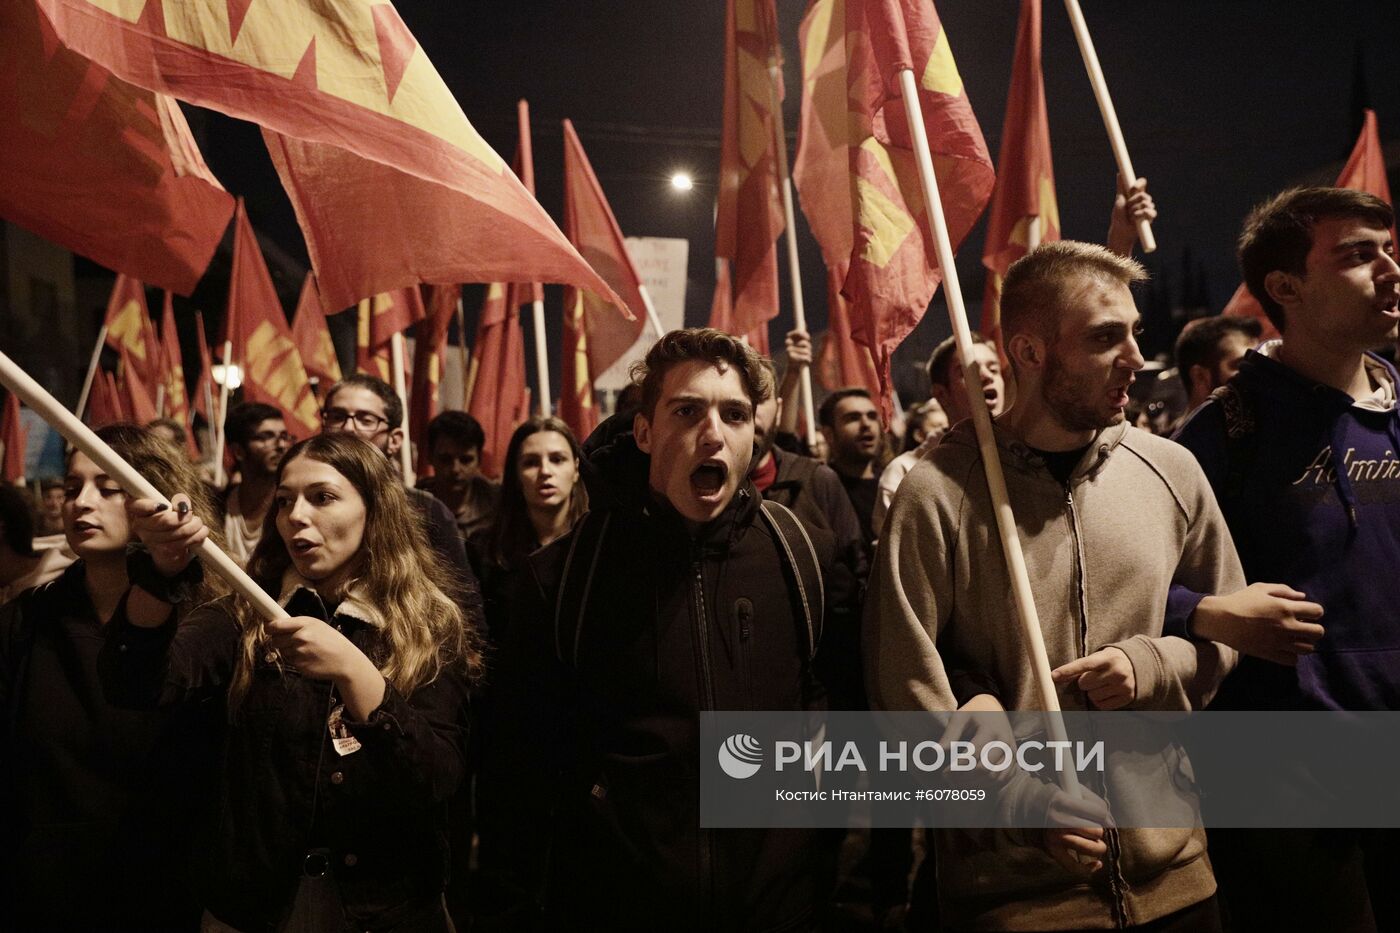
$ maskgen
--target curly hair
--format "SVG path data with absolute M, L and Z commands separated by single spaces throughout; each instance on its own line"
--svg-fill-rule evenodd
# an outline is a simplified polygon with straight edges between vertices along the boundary
M 739 338 L 712 328 L 691 328 L 672 331 L 659 339 L 648 351 L 645 358 L 632 364 L 630 370 L 631 382 L 639 387 L 641 398 L 639 411 L 649 420 L 653 419 L 666 373 L 677 364 L 693 361 L 703 361 L 734 366 L 754 407 L 773 396 L 775 388 L 771 367 L 765 365 L 764 358 Z

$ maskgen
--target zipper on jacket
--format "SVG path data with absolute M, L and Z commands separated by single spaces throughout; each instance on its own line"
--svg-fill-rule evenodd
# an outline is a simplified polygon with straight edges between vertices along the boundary
M 1066 504 L 1075 550 L 1075 582 L 1080 618 L 1080 658 L 1089 654 L 1087 635 L 1088 621 L 1088 608 L 1084 579 L 1085 555 L 1073 492 L 1070 484 L 1066 483 L 1065 490 Z M 1126 882 L 1121 873 L 1121 851 L 1120 838 L 1116 828 L 1105 827 L 1105 840 L 1107 847 L 1107 872 L 1110 889 L 1112 913 L 1115 925 L 1118 929 L 1127 928 L 1127 914 L 1124 893 Z M 1098 788 L 1106 804 L 1110 804 L 1107 788 L 1106 776 Z
M 702 710 L 715 710 L 709 639 L 709 629 L 704 592 L 703 563 L 703 552 L 697 545 L 692 548 L 692 608 L 696 617 L 695 631 L 699 644 L 698 654 L 701 674 Z M 698 832 L 699 850 L 699 875 L 705 887 L 705 912 L 709 915 L 714 896 L 713 859 L 711 831 L 702 827 Z

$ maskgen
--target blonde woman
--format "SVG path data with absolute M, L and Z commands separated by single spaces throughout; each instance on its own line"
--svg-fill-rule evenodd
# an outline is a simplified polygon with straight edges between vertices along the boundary
M 463 617 L 448 570 L 436 557 L 388 461 L 376 448 L 351 434 L 315 436 L 292 447 L 278 468 L 274 504 L 247 570 L 284 605 L 291 619 L 264 623 L 244 601 L 229 598 L 194 611 L 182 625 L 172 625 L 179 588 L 202 573 L 190 554 L 208 531 L 197 518 L 141 500 L 128 505 L 137 531 L 150 550 L 150 571 L 139 575 L 104 653 L 108 687 L 131 704 L 171 704 L 206 696 L 227 697 L 231 715 L 218 817 L 196 872 L 208 930 L 447 930 L 442 894 L 447 865 L 445 805 L 464 773 L 469 685 L 481 669 L 473 622 Z

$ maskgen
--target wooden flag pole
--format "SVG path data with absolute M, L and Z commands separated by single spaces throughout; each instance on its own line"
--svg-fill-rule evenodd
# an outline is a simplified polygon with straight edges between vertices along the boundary
M 1138 177 L 1134 171 L 1123 134 L 1106 83 L 1098 57 L 1078 0 L 1065 0 L 1072 27 L 1107 131 L 1125 196 Z M 1142 219 L 1137 222 L 1138 239 L 1144 253 L 1153 253 L 1157 247 L 1149 220 Z
M 94 347 L 74 414 L 79 420 L 83 417 L 90 394 L 94 378 L 98 368 L 102 349 L 104 345 L 108 330 L 107 324 L 104 322 L 100 329 L 96 343 Z
M 804 298 L 800 270 L 794 204 L 781 106 L 777 90 L 780 77 L 778 62 L 773 57 L 769 64 L 770 90 L 770 109 L 773 119 L 775 142 L 775 161 L 778 167 L 782 205 L 784 214 L 788 269 L 793 303 L 795 328 L 807 332 Z M 800 374 L 800 402 L 806 422 L 809 440 L 817 430 L 815 418 L 811 366 L 804 366 Z
M 162 419 L 165 415 L 165 405 L 166 387 L 163 385 L 158 385 L 156 391 L 156 398 L 155 402 L 157 417 Z
M 405 364 L 405 342 L 402 332 L 397 332 L 391 338 L 391 363 L 394 389 L 400 400 L 404 416 L 404 436 L 399 453 L 403 480 L 406 485 L 412 487 L 417 479 L 412 464 L 411 442 L 407 428 L 409 409 L 407 391 L 404 372 Z
M 223 487 L 225 477 L 223 464 L 225 445 L 225 425 L 228 407 L 229 385 L 232 366 L 232 340 L 226 340 L 223 349 L 224 378 L 221 382 L 218 412 L 216 418 L 214 445 L 214 486 Z
M 151 499 L 169 506 L 169 501 L 150 482 L 119 456 L 90 429 L 65 408 L 6 355 L 0 352 L 0 381 L 69 442 L 97 464 L 131 496 Z M 226 554 L 216 546 L 212 540 L 207 539 L 199 546 L 199 554 L 208 567 L 225 579 L 236 592 L 250 602 L 265 619 L 287 618 L 287 613 Z
M 456 318 L 459 334 L 458 346 L 461 361 L 462 381 L 461 403 L 460 410 L 466 411 L 469 401 L 469 389 L 468 378 L 470 363 L 467 341 L 465 331 L 465 321 L 464 304 L 459 292 L 456 310 Z
M 1041 219 L 1039 215 L 1030 216 L 1027 231 L 1027 253 L 1034 250 L 1041 244 Z
M 977 380 L 965 379 L 964 383 L 996 519 L 997 528 L 1012 585 L 1012 593 L 1042 707 L 1047 713 L 1047 726 L 1053 740 L 1067 740 L 1045 646 L 993 430 L 990 412 Z M 953 251 L 935 177 L 915 76 L 907 67 L 898 74 L 925 201 L 928 206 L 939 266 L 943 275 L 943 286 L 958 353 L 962 360 L 975 359 L 974 347 L 957 275 Z M 1060 769 L 1058 775 L 1063 791 L 1077 796 L 1079 779 L 1072 769 Z
M 665 333 L 658 315 L 648 291 L 645 285 L 639 282 L 638 289 L 643 301 L 648 319 L 656 334 L 658 341 Z
M 551 391 L 545 329 L 544 304 L 542 298 L 532 302 L 533 327 L 535 336 L 535 350 L 537 373 L 537 382 L 539 393 L 539 410 L 541 415 L 547 417 L 552 414 Z

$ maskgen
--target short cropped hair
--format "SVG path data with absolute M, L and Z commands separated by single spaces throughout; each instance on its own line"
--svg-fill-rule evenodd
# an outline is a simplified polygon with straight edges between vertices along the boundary
M 243 402 L 231 408 L 225 421 L 226 439 L 229 443 L 247 446 L 258 425 L 269 419 L 284 420 L 284 415 L 278 408 L 264 403 L 254 402 Z
M 34 517 L 33 508 L 28 496 L 19 488 L 6 484 L 0 484 L 0 524 L 3 524 L 3 538 L 5 543 L 12 551 L 21 556 L 28 557 L 33 556 Z
M 947 388 L 952 363 L 956 357 L 957 346 L 955 335 L 947 338 L 937 345 L 930 356 L 927 365 L 927 370 L 931 386 L 942 386 Z M 973 345 L 983 345 L 995 348 L 995 343 L 978 331 L 971 331 Z
M 1246 218 L 1238 241 L 1237 256 L 1246 287 L 1263 308 L 1271 323 L 1282 334 L 1285 325 L 1283 308 L 1268 295 L 1264 282 L 1269 273 L 1278 270 L 1302 276 L 1306 270 L 1306 258 L 1313 245 L 1312 230 L 1319 220 L 1341 217 L 1352 217 L 1372 223 L 1378 227 L 1389 228 L 1394 225 L 1394 210 L 1375 195 L 1349 189 L 1325 187 L 1287 189 L 1255 207 Z
M 477 419 L 465 412 L 458 410 L 447 410 L 434 417 L 427 426 L 427 442 L 429 454 L 434 450 L 439 439 L 447 440 L 455 443 L 464 449 L 483 448 L 485 443 L 484 429 Z
M 1175 346 L 1175 358 L 1178 371 L 1184 380 L 1188 378 L 1192 367 L 1198 364 L 1212 370 L 1221 360 L 1220 342 L 1231 334 L 1239 334 L 1256 344 L 1262 335 L 1262 325 L 1256 318 L 1233 315 L 1221 315 L 1213 317 L 1202 318 L 1188 324 L 1179 336 Z
M 729 364 L 738 372 L 750 400 L 754 407 L 773 396 L 775 388 L 771 370 L 764 365 L 763 357 L 737 337 L 712 328 L 691 328 L 672 331 L 660 338 L 648 351 L 645 358 L 632 364 L 630 370 L 631 382 L 639 387 L 641 396 L 639 412 L 649 420 L 653 418 L 667 372 L 676 365 L 692 361 Z
M 1043 244 L 1011 265 L 1002 284 L 1000 306 L 1003 331 L 1007 338 L 1022 332 L 1033 331 L 1048 337 L 1055 335 L 1060 314 L 1077 295 L 1086 279 L 1100 284 L 1129 286 L 1146 280 L 1148 276 L 1143 266 L 1130 258 L 1123 257 L 1099 245 L 1067 240 Z
M 818 412 L 818 422 L 820 426 L 835 429 L 836 406 L 846 398 L 858 397 L 870 400 L 871 396 L 867 389 L 859 387 L 845 387 L 837 390 L 828 395 L 823 401 Z
M 379 378 L 365 373 L 357 373 L 346 377 L 333 385 L 324 396 L 323 408 L 330 407 L 335 396 L 341 389 L 355 387 L 367 389 L 379 397 L 384 404 L 384 414 L 390 430 L 402 427 L 404 414 L 402 402 L 394 388 Z
M 172 418 L 163 417 L 154 419 L 146 424 L 147 428 L 163 427 L 171 431 L 179 444 L 184 444 L 187 440 L 187 434 L 183 425 L 178 421 Z

